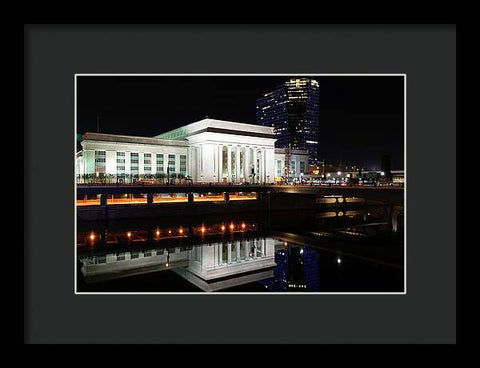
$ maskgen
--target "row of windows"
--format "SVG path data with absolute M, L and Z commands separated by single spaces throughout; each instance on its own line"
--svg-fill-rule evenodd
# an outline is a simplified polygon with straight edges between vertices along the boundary
M 105 160 L 106 152 L 107 151 L 95 151 L 95 158 L 101 160 L 101 159 Z M 117 162 L 125 162 L 123 157 L 125 157 L 125 152 L 117 152 Z M 163 164 L 164 158 L 164 154 L 156 154 L 157 164 Z M 130 153 L 132 162 L 138 161 L 139 155 L 139 153 L 132 153 L 134 152 Z M 144 162 L 147 163 L 151 163 L 151 154 L 149 153 L 145 153 L 144 156 Z M 169 161 L 174 161 L 175 159 L 175 155 L 173 154 L 169 154 L 168 157 Z M 186 155 L 180 155 L 180 161 L 184 160 L 185 162 L 186 160 Z

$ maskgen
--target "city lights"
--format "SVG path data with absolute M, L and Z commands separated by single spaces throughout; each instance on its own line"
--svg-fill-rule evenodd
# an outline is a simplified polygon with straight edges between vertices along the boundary
M 132 114 L 102 123 L 102 130 L 90 131 L 89 116 L 79 117 L 75 157 L 77 229 L 75 239 L 75 293 L 191 294 L 206 293 L 217 294 L 268 293 L 357 294 L 405 293 L 406 279 L 405 227 L 406 223 L 405 155 L 400 126 L 406 111 L 400 107 L 406 80 L 394 82 L 398 93 L 391 94 L 371 76 L 355 79 L 349 92 L 344 76 L 339 88 L 334 88 L 334 76 L 319 76 L 319 81 L 326 84 L 320 95 L 318 82 L 310 77 L 287 77 L 282 74 L 271 76 L 253 82 L 250 75 L 236 88 L 237 78 L 222 75 L 225 83 L 199 83 L 198 90 L 190 89 L 197 78 L 188 77 L 188 83 L 176 83 L 171 76 L 151 79 L 166 84 L 155 88 L 141 86 L 143 78 L 130 78 L 128 85 L 116 84 L 112 97 L 99 88 L 91 99 L 85 98 L 94 78 L 79 84 L 79 114 L 94 110 L 104 115 L 116 99 L 120 113 L 124 104 L 131 104 Z M 146 115 L 153 121 L 171 120 L 170 124 L 143 128 L 132 123 L 131 117 Z M 142 111 L 145 96 L 156 101 L 168 101 L 164 109 Z M 329 112 L 320 123 L 320 110 Z M 399 103 L 385 103 L 396 95 Z M 94 104 L 107 95 L 103 106 Z M 127 86 L 130 96 L 119 90 Z M 208 111 L 200 111 L 205 100 Z M 106 78 L 105 89 L 112 88 Z M 320 124 L 326 125 L 320 136 Z M 248 108 L 251 116 L 243 118 Z M 213 96 L 210 84 L 215 85 Z

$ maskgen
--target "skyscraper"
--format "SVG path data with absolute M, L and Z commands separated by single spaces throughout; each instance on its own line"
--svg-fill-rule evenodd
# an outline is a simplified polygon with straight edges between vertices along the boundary
M 264 94 L 257 99 L 256 112 L 256 122 L 261 125 L 274 127 L 274 130 L 277 140 L 275 144 L 277 148 L 307 149 L 309 152 L 309 165 L 317 165 L 319 161 L 318 154 L 319 130 L 319 85 L 317 80 L 309 78 L 293 78 L 278 86 L 272 91 Z

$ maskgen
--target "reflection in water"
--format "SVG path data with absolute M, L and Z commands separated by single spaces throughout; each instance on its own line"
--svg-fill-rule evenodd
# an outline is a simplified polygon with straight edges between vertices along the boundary
M 110 292 L 120 291 L 191 292 L 350 292 L 403 292 L 403 269 L 400 261 L 396 266 L 370 256 L 372 248 L 379 255 L 404 246 L 400 235 L 393 237 L 383 208 L 371 208 L 356 211 L 284 214 L 277 214 L 267 222 L 262 218 L 206 219 L 200 223 L 196 220 L 186 221 L 181 225 L 173 222 L 152 220 L 126 223 L 110 222 L 95 226 L 87 223 L 79 224 L 77 239 L 78 272 L 77 291 Z M 367 248 L 366 256 L 358 257 L 355 250 Z
M 126 251 L 78 257 L 81 263 L 81 272 L 85 278 L 87 283 L 92 283 L 116 279 L 137 274 L 167 270 L 174 270 L 180 268 L 187 272 L 178 272 L 187 280 L 198 286 L 197 277 L 205 282 L 222 279 L 230 279 L 231 282 L 223 282 L 224 287 L 238 286 L 238 282 L 232 276 L 249 273 L 254 273 L 261 270 L 270 269 L 275 266 L 274 255 L 274 238 L 245 238 L 200 245 L 191 247 L 169 247 L 162 249 L 151 249 L 140 251 Z

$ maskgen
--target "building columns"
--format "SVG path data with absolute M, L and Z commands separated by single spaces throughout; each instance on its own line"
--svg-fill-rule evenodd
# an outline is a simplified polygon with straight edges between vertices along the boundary
M 231 163 L 231 156 L 232 148 L 231 146 L 227 146 L 227 159 L 228 177 L 227 181 L 230 182 L 231 182 L 232 178 Z
M 223 263 L 223 243 L 220 243 L 219 245 L 219 249 L 218 254 L 219 260 L 218 264 L 221 266 Z
M 253 181 L 255 183 L 258 176 L 257 167 L 257 149 L 255 148 L 253 148 L 253 170 L 254 174 Z
M 244 178 L 246 182 L 249 182 L 250 170 L 250 147 L 245 147 L 244 158 Z
M 236 241 L 236 261 L 239 262 L 240 262 L 241 258 L 240 247 L 240 241 Z
M 239 180 L 241 175 L 240 174 L 241 169 L 240 164 L 240 149 L 237 145 L 236 149 L 236 153 L 235 151 L 236 156 L 235 163 L 236 163 L 235 174 L 235 181 L 237 182 L 241 181 Z
M 223 147 L 224 146 L 220 145 L 218 147 L 218 168 L 217 166 L 218 172 L 218 178 L 217 182 L 220 183 L 223 181 Z

